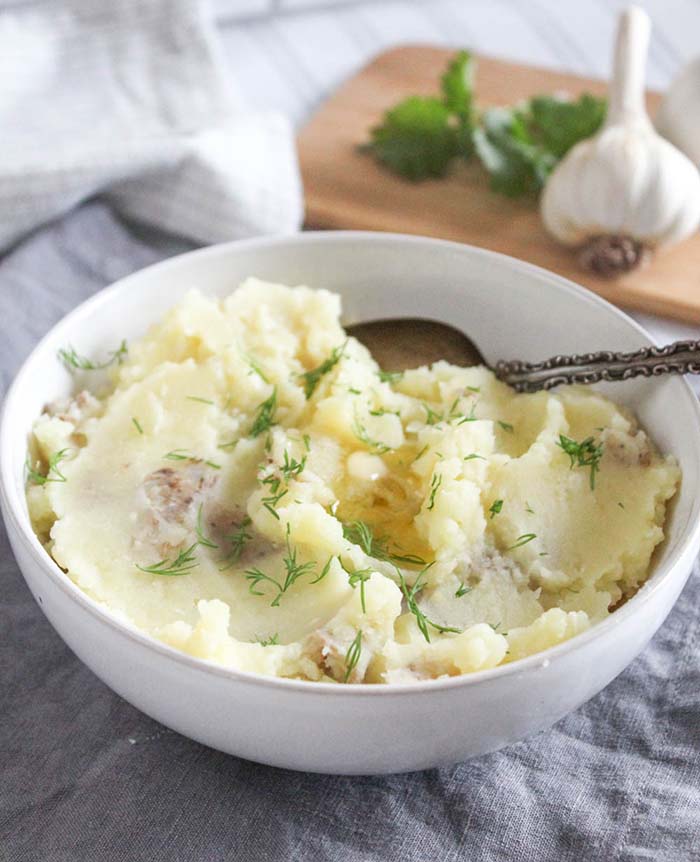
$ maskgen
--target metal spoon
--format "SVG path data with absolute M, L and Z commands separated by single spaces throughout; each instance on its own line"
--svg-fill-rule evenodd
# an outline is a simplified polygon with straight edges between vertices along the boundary
M 548 389 L 561 384 L 591 384 L 603 381 L 625 380 L 639 376 L 656 376 L 664 374 L 700 374 L 700 340 L 674 342 L 663 347 L 646 347 L 630 352 L 603 351 L 574 355 L 557 355 L 541 362 L 499 361 L 491 368 L 498 378 L 520 392 L 534 392 Z M 488 365 L 477 346 L 464 333 L 448 324 L 419 318 L 378 320 L 350 325 L 345 330 L 367 347 L 382 369 L 388 371 L 401 371 L 443 360 L 461 366 Z

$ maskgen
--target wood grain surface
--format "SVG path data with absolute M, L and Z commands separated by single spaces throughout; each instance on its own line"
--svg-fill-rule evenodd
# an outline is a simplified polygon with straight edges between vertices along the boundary
M 700 322 L 700 233 L 680 245 L 657 254 L 647 266 L 611 282 L 597 278 L 579 268 L 575 254 L 550 240 L 541 225 L 536 204 L 531 200 L 510 200 L 489 190 L 487 175 L 476 162 L 457 164 L 447 178 L 411 183 L 389 173 L 357 147 L 367 140 L 367 130 L 378 122 L 385 110 L 407 95 L 435 93 L 451 50 L 413 44 L 384 52 L 343 85 L 320 109 L 302 130 L 298 140 L 306 198 L 306 222 L 310 228 L 363 229 L 421 234 L 464 242 L 502 252 L 550 269 L 586 286 L 616 304 L 688 321 Z M 606 90 L 603 82 L 482 57 L 477 62 L 476 89 L 479 106 L 510 104 L 535 94 L 566 91 L 574 95 L 584 91 L 602 94 Z M 652 111 L 658 99 L 658 94 L 647 95 Z

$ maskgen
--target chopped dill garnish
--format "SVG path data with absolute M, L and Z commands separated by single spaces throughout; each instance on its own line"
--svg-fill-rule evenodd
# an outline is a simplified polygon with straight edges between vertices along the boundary
M 269 583 L 277 589 L 277 593 L 271 603 L 271 607 L 278 607 L 282 595 L 302 576 L 310 573 L 316 566 L 315 562 L 311 561 L 301 564 L 297 562 L 297 548 L 291 546 L 290 527 L 287 523 L 286 536 L 286 554 L 283 558 L 286 575 L 282 583 L 261 571 L 258 567 L 245 571 L 245 577 L 249 584 L 249 593 L 261 596 L 265 594 L 255 589 L 259 584 L 264 582 Z
M 536 513 L 535 512 L 531 507 L 528 501 L 525 501 L 525 511 L 529 513 L 534 515 Z
M 619 502 L 618 500 L 617 506 L 624 510 L 625 508 L 625 507 L 622 502 Z
M 105 369 L 115 363 L 121 364 L 128 351 L 126 340 L 122 340 L 118 349 L 110 353 L 108 359 L 101 363 L 97 363 L 84 356 L 78 354 L 72 346 L 58 350 L 58 357 L 69 370 L 89 370 L 89 371 Z
M 489 509 L 491 519 L 493 519 L 495 515 L 499 514 L 502 510 L 504 501 L 501 499 L 497 499 L 499 500 L 495 500 Z
M 590 467 L 590 474 L 589 483 L 592 491 L 595 487 L 595 477 L 600 468 L 600 461 L 602 457 L 604 448 L 603 443 L 596 443 L 594 437 L 590 436 L 579 442 L 560 434 L 557 444 L 570 458 L 570 468 L 579 467 Z
M 356 415 L 353 427 L 353 432 L 358 439 L 372 452 L 379 454 L 384 454 L 391 451 L 391 447 L 380 441 L 376 441 L 370 438 L 366 428 L 360 423 L 359 419 Z
M 263 371 L 256 359 L 249 355 L 244 353 L 244 357 L 251 369 L 251 373 L 255 373 L 260 377 L 262 381 L 269 384 L 270 380 Z
M 247 528 L 251 525 L 252 522 L 249 516 L 246 515 L 240 525 L 235 530 L 224 537 L 226 541 L 231 544 L 231 550 L 222 562 L 227 563 L 220 570 L 228 569 L 238 561 L 245 546 L 252 538 L 252 534 L 248 532 Z
M 311 448 L 311 439 L 309 434 L 304 434 L 302 439 L 307 453 L 309 453 Z
M 392 372 L 390 371 L 385 371 L 380 369 L 377 373 L 377 375 L 380 381 L 392 384 L 402 379 L 404 375 L 403 371 Z
M 177 461 L 187 461 L 191 463 L 203 463 L 215 469 L 221 469 L 221 465 L 215 462 L 198 457 L 191 453 L 185 449 L 174 449 L 164 455 L 163 458 L 168 460 Z
M 357 632 L 356 636 L 348 648 L 345 658 L 345 663 L 346 669 L 343 682 L 347 683 L 350 676 L 360 660 L 362 644 L 362 631 L 360 628 Z
M 353 387 L 348 387 L 348 390 L 351 394 L 356 395 L 362 395 L 361 390 L 358 389 Z
M 536 534 L 532 533 L 526 533 L 519 536 L 516 540 L 514 544 L 505 549 L 508 551 L 521 547 L 526 544 L 537 538 Z
M 258 642 L 261 646 L 265 647 L 273 645 L 279 645 L 279 633 L 275 633 L 265 639 L 258 637 Z
M 429 445 L 426 444 L 418 453 L 413 459 L 410 464 L 412 464 L 418 461 L 425 453 L 429 449 Z
M 187 574 L 198 565 L 198 561 L 195 559 L 194 552 L 200 542 L 195 542 L 186 549 L 182 551 L 172 560 L 164 559 L 155 564 L 146 567 L 138 565 L 136 567 L 140 570 L 147 573 L 166 576 L 179 576 Z
M 27 457 L 25 466 L 28 480 L 37 485 L 43 485 L 49 482 L 65 482 L 67 477 L 59 470 L 58 465 L 68 457 L 69 449 L 65 448 L 54 453 L 48 460 L 48 468 L 45 475 L 38 472 L 32 465 L 29 454 Z
M 361 547 L 365 554 L 378 560 L 382 560 L 410 565 L 426 566 L 426 561 L 417 555 L 396 553 L 389 550 L 387 536 L 375 536 L 372 529 L 367 523 L 358 520 L 343 524 L 343 535 L 348 541 Z
M 284 461 L 280 468 L 280 470 L 285 479 L 288 481 L 292 478 L 298 477 L 304 469 L 306 465 L 307 459 L 306 455 L 299 461 L 289 456 L 286 449 L 284 452 Z
M 199 545 L 210 548 L 217 549 L 219 546 L 204 535 L 203 518 L 203 504 L 200 503 L 197 514 L 196 533 Z
M 434 474 L 431 481 L 429 500 L 427 507 L 426 506 L 427 510 L 432 510 L 434 507 L 436 494 L 442 483 L 442 474 Z
M 480 393 L 481 391 L 480 387 L 476 386 L 466 386 L 466 390 L 467 390 L 473 393 Z
M 144 433 L 143 429 L 139 421 L 136 417 L 132 417 L 131 420 L 134 426 L 138 432 L 139 434 L 143 435 Z
M 466 595 L 472 591 L 473 587 L 465 585 L 463 582 L 460 582 L 460 585 L 455 593 L 455 597 L 460 598 Z
M 338 556 L 338 561 L 343 569 L 348 575 L 348 584 L 354 589 L 359 582 L 360 586 L 360 598 L 362 611 L 366 614 L 365 589 L 365 582 L 370 579 L 374 569 L 368 568 L 357 570 L 350 570 L 344 565 L 340 556 Z
M 425 419 L 427 425 L 433 425 L 437 424 L 443 420 L 443 415 L 439 413 L 434 410 L 427 404 L 423 402 L 422 406 L 426 413 L 426 421 Z
M 326 359 L 317 367 L 300 375 L 304 382 L 304 389 L 306 400 L 310 399 L 318 385 L 322 377 L 333 369 L 340 360 L 347 344 L 347 341 L 339 346 L 334 348 Z
M 418 606 L 416 598 L 425 586 L 421 581 L 427 571 L 433 564 L 432 562 L 419 573 L 412 587 L 409 588 L 402 573 L 397 570 L 400 582 L 400 586 L 405 599 L 408 610 L 415 618 L 419 629 L 428 643 L 430 643 L 430 636 L 429 627 L 433 628 L 440 633 L 453 633 L 457 634 L 462 633 L 460 629 L 440 625 L 429 619 Z
M 313 580 L 309 582 L 312 585 L 317 583 L 324 579 L 328 573 L 330 569 L 332 562 L 333 558 L 331 555 L 318 576 Z
M 223 450 L 230 449 L 235 447 L 239 441 L 239 439 L 235 439 L 224 443 L 218 444 L 218 448 Z
M 401 418 L 400 410 L 391 410 L 384 408 L 377 409 L 373 409 L 369 410 L 369 414 L 373 416 L 394 415 Z
M 249 436 L 255 438 L 267 431 L 275 424 L 274 417 L 277 405 L 277 388 L 273 387 L 272 394 L 263 402 L 259 405 L 257 414 L 250 432 Z
M 471 453 L 463 458 L 464 461 L 468 461 L 476 459 L 485 460 L 486 460 L 486 458 L 476 453 Z
M 208 399 L 198 396 L 189 395 L 184 397 L 188 400 L 198 402 L 203 404 L 213 406 L 215 402 L 212 400 Z
M 498 420 L 497 423 L 503 431 L 511 433 L 515 432 L 514 431 L 514 426 L 507 422 L 501 421 L 503 420 Z
M 275 519 L 280 520 L 280 517 L 275 507 L 277 506 L 282 498 L 287 495 L 288 491 L 289 490 L 285 489 L 280 492 L 273 491 L 273 493 L 267 497 L 261 499 L 261 501 L 264 507 L 273 515 Z

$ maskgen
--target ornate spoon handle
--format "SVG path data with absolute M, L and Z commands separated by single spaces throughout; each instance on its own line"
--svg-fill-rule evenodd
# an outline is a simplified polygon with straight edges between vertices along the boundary
M 568 356 L 558 355 L 544 361 L 533 363 L 518 360 L 497 362 L 494 370 L 498 378 L 512 386 L 516 391 L 529 393 L 548 389 L 561 384 L 590 384 L 599 382 L 625 380 L 639 376 L 656 376 L 666 374 L 700 374 L 700 340 L 676 341 L 663 347 L 647 347 L 628 353 L 607 351 Z

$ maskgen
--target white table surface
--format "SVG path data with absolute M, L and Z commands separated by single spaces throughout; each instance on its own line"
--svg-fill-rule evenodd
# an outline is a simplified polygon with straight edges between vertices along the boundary
M 418 42 L 470 48 L 476 52 L 597 77 L 607 77 L 617 12 L 630 4 L 622 0 L 392 0 L 212 0 L 223 50 L 239 100 L 244 106 L 284 110 L 299 127 L 335 88 L 378 52 L 397 44 Z M 700 2 L 696 0 L 646 0 L 641 3 L 654 20 L 648 67 L 648 86 L 663 89 L 686 61 L 700 53 Z M 700 328 L 647 315 L 634 315 L 660 343 L 679 338 L 700 338 Z

